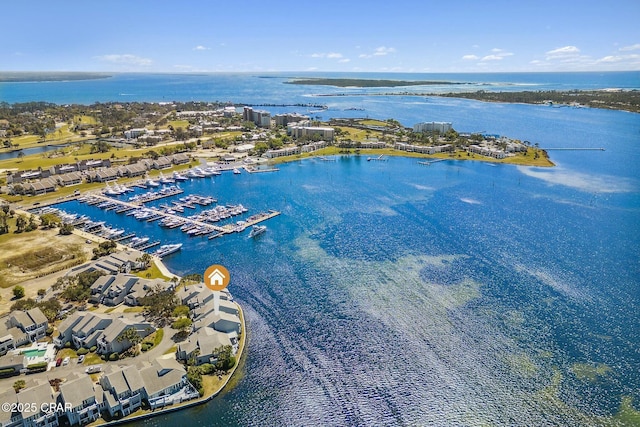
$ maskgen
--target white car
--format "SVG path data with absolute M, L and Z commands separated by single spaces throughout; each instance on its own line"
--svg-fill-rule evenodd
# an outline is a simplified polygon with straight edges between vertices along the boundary
M 84 359 L 85 359 L 85 355 L 80 355 L 78 358 L 77 363 L 79 364 L 83 363 Z
M 65 357 L 62 363 L 63 367 L 64 366 L 68 365 L 70 361 L 70 357 Z

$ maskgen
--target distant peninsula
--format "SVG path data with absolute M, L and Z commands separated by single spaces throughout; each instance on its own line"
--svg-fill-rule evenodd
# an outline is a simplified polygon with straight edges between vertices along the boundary
M 112 77 L 110 74 L 93 72 L 0 72 L 0 83 L 5 82 L 41 82 L 64 81 L 93 80 Z
M 464 82 L 438 81 L 422 81 L 400 80 L 372 79 L 330 78 L 294 78 L 284 83 L 288 84 L 311 85 L 319 85 L 341 87 L 388 87 L 411 86 L 436 85 L 446 85 L 469 84 Z

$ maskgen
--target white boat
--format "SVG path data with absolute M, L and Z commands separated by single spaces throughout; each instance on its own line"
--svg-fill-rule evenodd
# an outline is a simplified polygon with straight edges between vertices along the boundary
M 161 258 L 176 252 L 180 250 L 182 246 L 181 242 L 180 244 L 173 244 L 163 245 L 153 253 L 155 255 Z
M 149 178 L 143 183 L 147 186 L 152 187 L 159 187 L 160 185 L 161 184 L 157 181 L 153 180 Z
M 241 174 L 241 172 L 238 168 L 234 168 L 233 171 L 234 174 Z
M 159 178 L 159 182 L 162 184 L 170 184 L 175 182 L 175 179 L 169 178 L 164 176 L 162 172 L 160 172 Z
M 263 233 L 267 230 L 267 227 L 266 226 L 254 225 L 251 230 L 249 236 L 250 237 L 255 237 Z
M 173 179 L 176 181 L 186 181 L 189 179 L 183 175 L 182 175 L 176 171 L 176 172 L 173 173 Z
M 129 243 L 129 246 L 133 248 L 140 246 L 144 244 L 150 240 L 150 238 L 148 237 L 133 237 Z

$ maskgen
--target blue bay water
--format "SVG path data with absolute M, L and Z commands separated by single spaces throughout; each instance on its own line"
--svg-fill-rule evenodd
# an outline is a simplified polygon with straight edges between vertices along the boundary
M 329 103 L 329 110 L 316 113 L 323 118 L 352 114 L 382 119 L 395 118 L 407 125 L 426 120 L 449 120 L 457 130 L 486 131 L 540 143 L 541 147 L 604 147 L 606 151 L 549 151 L 556 168 L 532 168 L 455 160 L 420 166 L 414 158 L 391 158 L 385 162 L 366 162 L 366 156 L 338 157 L 333 163 L 313 159 L 281 165 L 279 173 L 231 175 L 182 183 L 186 192 L 214 195 L 222 204 L 244 204 L 253 213 L 275 208 L 283 214 L 267 222 L 268 232 L 254 240 L 241 233 L 218 239 L 188 238 L 180 232 L 72 202 L 62 206 L 166 242 L 184 242 L 183 250 L 167 258 L 165 263 L 178 274 L 201 272 L 211 263 L 223 263 L 232 273 L 231 291 L 246 311 L 249 345 L 236 387 L 203 406 L 144 421 L 146 425 L 169 426 L 188 420 L 189 425 L 597 425 L 616 412 L 624 395 L 640 400 L 640 328 L 637 315 L 640 304 L 640 186 L 637 170 L 640 115 L 623 112 L 484 103 L 472 101 L 404 96 L 315 97 L 311 94 L 333 89 L 284 85 L 276 79 L 243 76 L 227 81 L 180 81 L 180 77 L 136 76 L 131 88 L 154 101 L 164 85 L 170 99 L 172 86 L 182 99 L 203 98 L 244 102 L 318 102 Z M 621 77 L 580 75 L 547 77 L 546 86 L 604 87 L 621 86 Z M 81 97 L 109 96 L 98 82 L 91 82 Z M 500 81 L 531 84 L 537 76 L 504 75 Z M 607 366 L 603 375 L 583 376 L 581 368 Z M 365 108 L 361 111 L 345 110 L 353 106 Z M 225 91 L 208 92 L 222 85 Z

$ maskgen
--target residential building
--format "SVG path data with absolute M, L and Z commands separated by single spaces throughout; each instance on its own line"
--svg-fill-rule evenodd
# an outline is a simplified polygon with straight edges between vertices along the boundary
M 296 113 L 288 113 L 286 114 L 278 114 L 274 116 L 275 124 L 276 126 L 280 126 L 285 127 L 290 123 L 305 121 L 311 119 L 307 116 Z
M 452 122 L 421 122 L 423 123 L 418 123 L 414 125 L 413 130 L 415 132 L 425 133 L 426 132 L 432 132 L 434 131 L 440 134 L 444 134 L 451 130 L 452 130 Z
M 128 329 L 134 329 L 140 338 L 144 338 L 156 330 L 152 324 L 144 321 L 138 321 L 125 318 L 117 318 L 109 325 L 97 339 L 97 352 L 103 354 L 120 353 L 130 348 L 132 344 L 129 340 L 121 338 Z
M 111 417 L 119 416 L 127 416 L 141 407 L 143 396 L 144 398 L 144 383 L 137 367 L 132 365 L 124 368 L 113 367 L 101 377 L 100 383 L 105 393 L 105 408 Z
M 293 155 L 300 154 L 301 150 L 297 145 L 292 147 L 288 147 L 276 150 L 267 150 L 263 155 L 263 157 L 270 158 L 274 158 Z
M 20 413 L 16 411 L 6 411 L 2 410 L 4 411 L 0 411 L 0 427 L 22 427 L 22 417 Z M 17 408 L 18 398 L 17 400 L 17 395 L 14 390 L 9 386 L 8 388 L 0 393 L 0 400 L 3 404 L 7 404 L 14 408 Z
M 249 121 L 255 123 L 258 127 L 269 128 L 271 124 L 271 116 L 269 112 L 261 110 L 255 110 L 250 107 L 243 107 L 243 121 Z
M 30 341 L 33 342 L 45 337 L 48 326 L 48 322 L 46 317 L 38 307 L 36 307 L 26 311 L 15 311 L 10 315 L 9 322 L 10 325 L 18 328 L 28 335 Z
M 57 399 L 51 387 L 48 382 L 44 382 L 35 386 L 23 389 L 17 396 L 18 405 L 22 407 L 20 414 L 22 418 L 22 425 L 25 427 L 56 427 L 59 425 L 58 420 L 58 414 L 55 410 L 42 403 L 55 403 Z
M 64 405 L 70 406 L 70 409 L 65 410 L 63 414 L 68 418 L 69 425 L 86 425 L 98 419 L 104 406 L 104 392 L 100 384 L 94 384 L 89 375 L 81 375 L 76 378 L 69 380 L 60 385 L 59 401 Z
M 328 127 L 311 126 L 311 121 L 304 121 L 302 122 L 287 124 L 287 134 L 296 139 L 304 137 L 310 138 L 316 138 L 327 141 L 333 141 L 335 136 L 335 132 L 334 128 Z
M 166 355 L 149 362 L 145 361 L 138 364 L 139 372 L 144 384 L 144 395 L 150 406 L 153 409 L 177 403 L 199 397 L 199 394 L 188 381 L 184 367 L 173 358 L 173 355 Z

